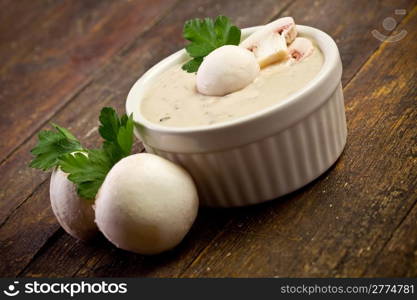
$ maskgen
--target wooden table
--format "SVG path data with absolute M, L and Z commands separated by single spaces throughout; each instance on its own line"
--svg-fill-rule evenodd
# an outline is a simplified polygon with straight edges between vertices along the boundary
M 334 276 L 417 276 L 417 86 L 417 15 L 416 0 L 382 1 L 366 1 L 242 0 L 236 1 L 202 0 L 80 1 L 0 0 L 0 133 L 0 276 L 138 276 L 165 277 Z M 262 24 L 282 16 L 292 15 L 298 23 L 314 26 L 329 33 L 338 44 L 344 65 L 343 80 L 348 129 L 347 145 L 340 159 L 329 171 L 303 189 L 281 198 L 261 205 L 236 209 L 201 209 L 198 218 L 189 235 L 175 250 L 158 256 L 146 257 L 119 250 L 101 237 L 88 245 L 73 239 L 61 229 L 52 212 L 49 201 L 49 175 L 27 167 L 38 131 L 44 128 L 52 121 L 69 128 L 88 146 L 98 145 L 99 139 L 96 129 L 99 110 L 108 104 L 123 112 L 126 95 L 137 78 L 158 61 L 185 45 L 181 33 L 184 20 L 196 17 L 220 15 L 228 15 L 240 27 Z M 379 41 L 371 34 L 373 28 L 392 38 L 406 29 L 407 35 L 398 42 Z M 391 32 L 390 25 L 397 25 Z

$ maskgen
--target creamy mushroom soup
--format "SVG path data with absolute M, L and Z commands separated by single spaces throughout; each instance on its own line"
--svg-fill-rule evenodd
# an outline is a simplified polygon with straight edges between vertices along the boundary
M 289 61 L 271 65 L 262 69 L 254 81 L 243 89 L 223 96 L 208 96 L 200 94 L 196 89 L 196 73 L 187 73 L 181 69 L 181 63 L 168 69 L 158 77 L 146 93 L 140 108 L 141 112 L 145 118 L 154 123 L 170 127 L 185 127 L 209 125 L 232 120 L 254 113 L 276 104 L 303 87 L 317 75 L 323 63 L 323 56 L 318 47 L 314 45 L 314 50 L 312 54 L 296 64 Z

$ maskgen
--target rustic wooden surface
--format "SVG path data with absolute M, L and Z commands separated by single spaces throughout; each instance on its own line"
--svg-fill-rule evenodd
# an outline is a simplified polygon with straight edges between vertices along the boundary
M 417 0 L 384 1 L 304 0 L 256 0 L 224 1 L 216 0 L 64 1 L 0 0 L 0 133 L 0 276 L 53 276 L 128 276 L 177 277 L 326 276 L 417 276 L 417 72 Z M 328 32 L 338 43 L 344 66 L 343 81 L 348 128 L 347 146 L 339 161 L 325 174 L 301 190 L 265 204 L 237 209 L 201 209 L 198 218 L 189 235 L 175 250 L 158 256 L 146 257 L 119 250 L 101 237 L 88 244 L 77 241 L 65 233 L 56 221 L 50 208 L 48 191 L 49 175 L 26 167 L 30 158 L 29 151 L 36 142 L 36 133 L 51 121 L 72 129 L 86 144 L 95 145 L 99 140 L 96 130 L 98 113 L 103 105 L 112 105 L 122 112 L 128 90 L 137 78 L 156 62 L 183 46 L 181 31 L 184 20 L 195 17 L 220 15 L 230 16 L 240 27 L 262 24 L 280 16 L 293 15 L 298 23 L 314 26 Z M 407 37 L 396 43 L 381 42 L 371 36 L 372 28 L 390 36 L 407 29 Z M 387 17 L 395 17 L 398 26 L 391 32 L 384 29 L 381 22 Z M 395 15 L 395 9 L 407 9 L 407 15 Z

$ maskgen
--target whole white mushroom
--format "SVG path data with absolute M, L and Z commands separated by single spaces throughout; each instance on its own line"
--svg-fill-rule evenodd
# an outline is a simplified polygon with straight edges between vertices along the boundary
M 96 222 L 100 230 L 106 237 L 110 241 L 118 247 L 122 249 L 142 254 L 157 254 L 170 249 L 179 244 L 189 230 L 196 217 L 198 209 L 198 197 L 195 185 L 191 177 L 184 169 L 167 160 L 152 154 L 141 153 L 129 156 L 118 162 L 109 172 L 97 195 L 95 206 Z
M 205 57 L 197 72 L 196 81 L 197 90 L 203 94 L 213 96 L 222 96 L 239 90 L 250 84 L 256 77 L 260 71 L 260 67 L 253 53 L 247 49 L 237 46 L 231 45 L 227 45 L 218 48 Z
M 98 233 L 98 229 L 94 221 L 94 211 L 92 206 L 94 202 L 78 197 L 75 185 L 67 178 L 67 174 L 58 168 L 56 168 L 52 173 L 50 183 L 50 198 L 52 209 L 58 221 L 67 233 L 76 238 L 85 241 L 91 238 Z

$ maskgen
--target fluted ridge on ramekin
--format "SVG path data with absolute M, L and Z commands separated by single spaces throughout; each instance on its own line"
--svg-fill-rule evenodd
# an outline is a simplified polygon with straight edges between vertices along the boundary
M 345 145 L 347 132 L 342 88 L 340 84 L 336 90 L 321 107 L 312 112 L 305 118 L 288 128 L 273 136 L 242 146 L 222 151 L 196 154 L 167 152 L 144 145 L 148 152 L 157 154 L 183 166 L 192 176 L 196 182 L 199 193 L 201 204 L 209 206 L 218 206 L 223 207 L 240 206 L 258 203 L 278 197 L 293 191 L 305 185 L 320 175 L 332 165 L 340 155 Z

